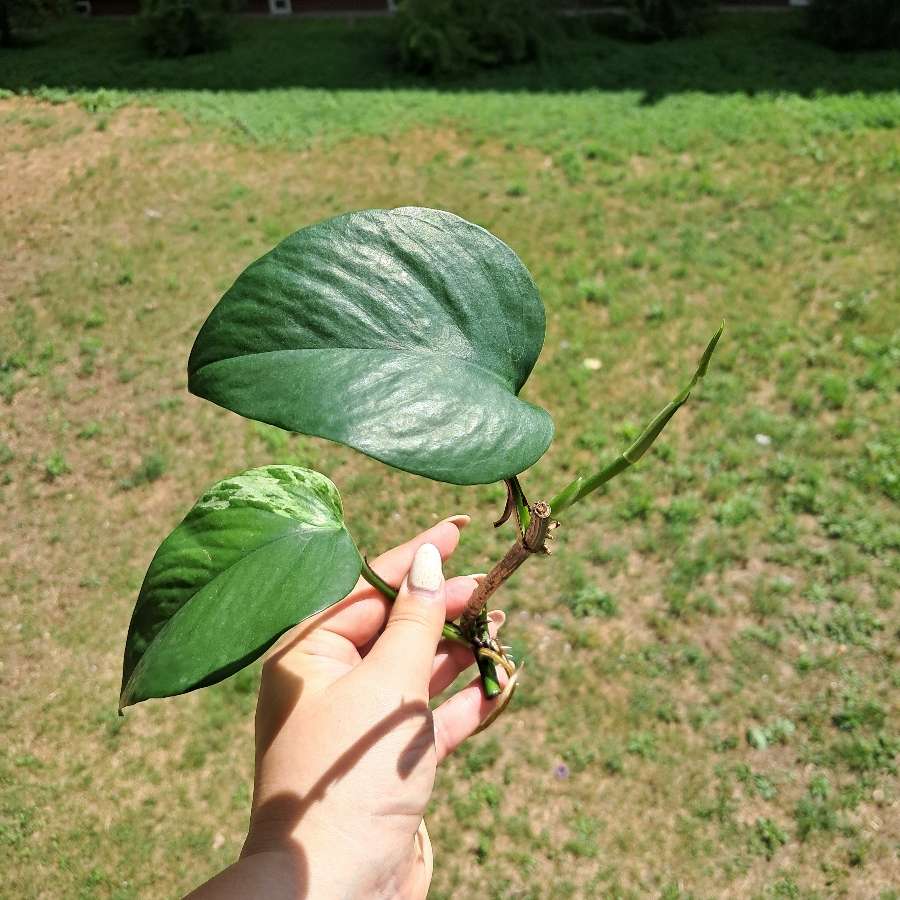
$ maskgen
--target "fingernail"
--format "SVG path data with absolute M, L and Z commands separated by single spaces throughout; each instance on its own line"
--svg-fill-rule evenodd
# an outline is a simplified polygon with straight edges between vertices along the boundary
M 479 584 L 487 577 L 487 573 L 473 573 L 468 576 L 472 578 Z
M 439 550 L 433 544 L 423 543 L 416 552 L 408 576 L 408 585 L 411 590 L 418 592 L 436 593 L 443 583 L 442 562 Z
M 457 514 L 444 520 L 451 523 L 459 529 L 465 528 L 471 521 L 471 517 L 466 514 Z

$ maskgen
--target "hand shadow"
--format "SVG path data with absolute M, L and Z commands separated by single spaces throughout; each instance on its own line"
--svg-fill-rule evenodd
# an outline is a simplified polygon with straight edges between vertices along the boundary
M 285 791 L 273 796 L 254 810 L 251 818 L 266 822 L 265 831 L 251 829 L 251 834 L 241 853 L 241 859 L 248 859 L 269 852 L 276 848 L 292 847 L 290 856 L 294 863 L 284 874 L 290 879 L 289 896 L 302 898 L 308 896 L 308 867 L 304 850 L 290 835 L 313 804 L 323 799 L 327 793 L 329 786 L 351 771 L 359 761 L 379 740 L 408 719 L 421 717 L 422 724 L 399 755 L 396 770 L 402 779 L 408 777 L 429 747 L 433 727 L 428 703 L 419 700 L 405 702 L 374 725 L 339 755 L 304 796 Z

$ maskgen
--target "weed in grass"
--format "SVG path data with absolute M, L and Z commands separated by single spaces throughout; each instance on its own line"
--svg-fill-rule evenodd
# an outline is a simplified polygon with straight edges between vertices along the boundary
M 848 467 L 848 474 L 855 484 L 865 489 L 880 491 L 891 500 L 900 501 L 900 430 L 884 433 L 880 440 L 867 442 L 855 461 Z
M 740 632 L 739 636 L 741 639 L 753 641 L 772 650 L 776 650 L 780 647 L 783 637 L 782 633 L 778 629 L 772 628 L 764 628 L 752 626 Z
M 44 475 L 46 480 L 52 482 L 69 473 L 71 469 L 64 456 L 60 450 L 54 450 L 52 454 L 45 460 L 44 467 Z
M 93 421 L 87 423 L 77 432 L 76 437 L 80 440 L 90 440 L 102 434 L 103 428 L 100 422 Z
M 83 324 L 85 329 L 97 329 L 103 327 L 107 320 L 106 313 L 101 307 L 94 305 L 85 319 Z
M 155 451 L 144 456 L 139 464 L 130 475 L 120 481 L 119 485 L 122 490 L 131 490 L 157 481 L 166 471 L 168 467 L 168 460 L 161 452 Z
M 572 743 L 563 751 L 562 756 L 565 766 L 565 770 L 559 770 L 559 777 L 568 777 L 569 774 L 579 774 L 595 761 L 597 757 L 596 751 L 592 748 L 587 747 L 580 743 Z
M 799 536 L 799 530 L 795 517 L 789 512 L 783 512 L 775 518 L 774 523 L 768 533 L 768 537 L 775 545 L 769 558 L 774 562 L 789 562 L 792 551 L 792 546 L 797 540 Z
M 737 493 L 722 503 L 716 513 L 716 518 L 724 525 L 730 527 L 740 526 L 759 513 L 760 508 L 757 500 L 753 495 Z
M 656 737 L 653 733 L 644 731 L 632 734 L 628 739 L 626 743 L 626 751 L 630 754 L 634 755 L 646 760 L 651 760 L 656 759 L 658 752 Z
M 494 765 L 500 757 L 501 748 L 499 741 L 492 736 L 481 743 L 469 745 L 463 759 L 462 770 L 465 777 L 471 777 L 488 769 Z
M 786 591 L 782 589 L 780 583 L 776 581 L 759 580 L 754 588 L 750 604 L 752 612 L 761 619 L 782 615 L 784 608 L 784 595 Z
M 587 815 L 579 814 L 574 819 L 571 825 L 573 836 L 563 844 L 564 851 L 579 859 L 586 859 L 595 858 L 599 852 L 597 836 L 602 826 L 601 822 L 595 818 Z
M 841 822 L 828 793 L 817 794 L 811 788 L 808 795 L 800 799 L 796 806 L 794 814 L 798 838 L 802 841 L 808 840 L 811 835 L 818 832 L 828 833 L 837 831 L 841 826 Z
M 766 859 L 771 860 L 777 851 L 788 842 L 789 838 L 787 834 L 777 823 L 766 817 L 758 817 L 752 828 L 749 839 L 750 852 L 765 856 Z
M 482 831 L 478 833 L 475 851 L 475 858 L 479 864 L 483 864 L 490 858 L 493 845 L 494 837 L 493 832 Z
M 574 616 L 580 618 L 600 616 L 606 618 L 611 618 L 619 615 L 619 607 L 612 595 L 594 586 L 590 586 L 580 590 L 570 597 L 567 602 Z
M 820 383 L 820 390 L 823 403 L 827 409 L 838 410 L 843 409 L 849 399 L 850 385 L 845 378 L 837 374 L 830 374 L 823 377 Z
M 788 744 L 796 731 L 795 723 L 788 719 L 780 718 L 766 726 L 755 726 L 748 729 L 746 733 L 746 739 L 748 744 L 755 749 L 764 750 L 774 744 Z
M 103 348 L 103 345 L 99 338 L 92 337 L 82 339 L 79 346 L 80 359 L 79 374 L 86 377 L 95 374 L 97 360 Z
M 639 487 L 630 491 L 618 507 L 618 514 L 623 521 L 645 520 L 654 509 L 654 496 L 644 488 Z
M 835 763 L 844 765 L 850 770 L 857 773 L 880 772 L 896 775 L 898 770 L 897 756 L 900 751 L 900 740 L 885 734 L 880 734 L 873 738 L 861 737 L 847 738 L 833 743 L 829 749 L 829 758 Z
M 778 795 L 778 790 L 769 778 L 765 775 L 761 773 L 753 773 L 747 766 L 741 765 L 737 774 L 739 779 L 746 785 L 751 794 L 759 797 L 767 801 L 774 800 Z
M 787 875 L 784 875 L 771 885 L 765 896 L 771 896 L 777 898 L 783 898 L 783 900 L 799 900 L 804 897 L 808 896 L 809 900 L 813 900 L 812 896 L 806 894 L 794 878 Z
M 663 517 L 670 526 L 685 528 L 697 522 L 702 516 L 704 509 L 704 505 L 700 499 L 693 496 L 686 495 L 673 498 L 670 502 L 668 507 L 663 510 Z
M 832 723 L 842 731 L 853 731 L 869 728 L 879 730 L 885 723 L 887 714 L 883 706 L 876 701 L 851 698 L 847 700 L 842 708 L 832 716 Z
M 872 636 L 884 628 L 883 623 L 865 609 L 856 609 L 843 606 L 836 608 L 825 624 L 824 629 L 827 636 L 838 643 L 865 646 L 869 645 Z
M 623 773 L 625 769 L 624 762 L 621 752 L 611 749 L 604 753 L 602 762 L 604 771 L 610 775 L 619 775 Z
M 804 389 L 800 389 L 793 394 L 791 398 L 791 408 L 793 413 L 799 417 L 805 417 L 811 413 L 814 405 L 814 397 L 811 391 Z
M 713 786 L 712 798 L 706 799 L 697 799 L 690 810 L 694 816 L 702 820 L 715 822 L 730 828 L 733 824 L 737 805 L 735 801 L 729 779 L 725 771 L 721 766 L 717 765 L 714 770 L 715 780 Z
M 587 279 L 578 282 L 576 289 L 576 295 L 585 302 L 602 306 L 607 307 L 612 303 L 612 292 L 608 285 L 595 279 Z

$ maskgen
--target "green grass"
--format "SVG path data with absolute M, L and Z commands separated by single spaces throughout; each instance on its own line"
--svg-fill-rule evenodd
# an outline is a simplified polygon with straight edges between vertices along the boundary
M 520 253 L 539 283 L 549 315 L 546 345 L 526 395 L 553 412 L 558 437 L 545 459 L 522 479 L 530 497 L 551 496 L 575 474 L 615 455 L 680 386 L 721 318 L 728 326 L 707 380 L 640 465 L 567 514 L 552 559 L 531 561 L 497 600 L 509 611 L 507 639 L 528 667 L 513 709 L 441 770 L 429 822 L 437 857 L 433 897 L 888 897 L 900 878 L 897 823 L 900 434 L 896 421 L 900 343 L 897 55 L 837 56 L 797 37 L 795 16 L 729 16 L 708 40 L 643 47 L 585 34 L 559 60 L 434 87 L 397 74 L 387 62 L 385 23 L 245 22 L 243 40 L 228 54 L 163 64 L 134 57 L 128 22 L 73 23 L 49 45 L 0 54 L 0 85 L 23 95 L 0 100 L 0 237 L 16 263 L 0 268 L 0 495 L 8 527 L 0 533 L 0 590 L 4 651 L 0 676 L 0 871 L 11 896 L 156 897 L 183 892 L 235 857 L 247 822 L 256 667 L 204 692 L 115 715 L 122 646 L 134 597 L 153 551 L 208 482 L 271 460 L 316 466 L 337 482 L 360 547 L 373 554 L 450 512 L 474 515 L 451 571 L 483 571 L 512 538 L 491 528 L 506 496 L 501 485 L 457 489 L 390 471 L 339 447 L 245 421 L 185 394 L 185 359 L 198 325 L 241 268 L 293 229 L 346 209 L 416 203 L 449 208 L 494 230 Z
M 136 99 L 173 106 L 192 118 L 223 126 L 245 140 L 299 147 L 316 140 L 333 141 L 354 133 L 390 139 L 400 130 L 450 121 L 505 142 L 527 142 L 556 155 L 570 182 L 583 178 L 587 159 L 616 164 L 632 153 L 665 149 L 676 152 L 770 138 L 816 156 L 825 153 L 819 142 L 825 135 L 900 125 L 900 101 L 897 97 L 900 61 L 890 52 L 854 56 L 827 51 L 803 38 L 799 16 L 726 15 L 710 36 L 653 46 L 625 43 L 593 31 L 591 18 L 572 21 L 568 41 L 539 63 L 479 73 L 460 80 L 436 83 L 397 71 L 392 59 L 391 23 L 387 18 L 346 22 L 242 20 L 233 50 L 179 60 L 156 60 L 143 57 L 130 21 L 75 22 L 60 31 L 53 42 L 0 55 L 0 87 L 53 99 L 74 95 L 90 109 L 105 110 Z M 517 197 L 527 186 L 509 173 L 507 195 Z

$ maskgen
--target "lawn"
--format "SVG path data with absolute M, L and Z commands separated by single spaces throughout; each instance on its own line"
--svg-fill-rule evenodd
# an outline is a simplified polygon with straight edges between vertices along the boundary
M 451 571 L 484 571 L 512 539 L 490 525 L 503 506 L 503 486 L 457 488 L 398 473 L 340 447 L 248 422 L 185 393 L 186 357 L 199 324 L 242 267 L 294 229 L 347 209 L 414 204 L 448 208 L 491 229 L 517 250 L 536 278 L 547 308 L 547 341 L 526 395 L 552 411 L 558 439 L 523 482 L 531 498 L 552 495 L 577 472 L 611 458 L 682 384 L 721 318 L 728 326 L 707 381 L 640 465 L 565 517 L 554 559 L 531 561 L 499 598 L 509 613 L 508 639 L 529 664 L 511 711 L 457 754 L 440 773 L 429 822 L 437 858 L 433 898 L 660 897 L 897 897 L 900 883 L 898 593 L 900 462 L 900 61 L 897 54 L 839 56 L 803 41 L 794 15 L 730 15 L 708 39 L 640 47 L 582 30 L 544 63 L 433 86 L 390 67 L 388 22 L 245 22 L 234 50 L 174 63 L 141 60 L 129 22 L 80 22 L 63 27 L 47 45 L 0 53 L 0 409 L 0 494 L 7 523 L 0 533 L 0 875 L 13 897 L 173 897 L 235 859 L 247 824 L 257 666 L 202 692 L 116 714 L 123 640 L 137 589 L 154 549 L 208 483 L 270 460 L 313 466 L 336 481 L 362 549 L 374 554 L 449 513 L 473 514 Z

